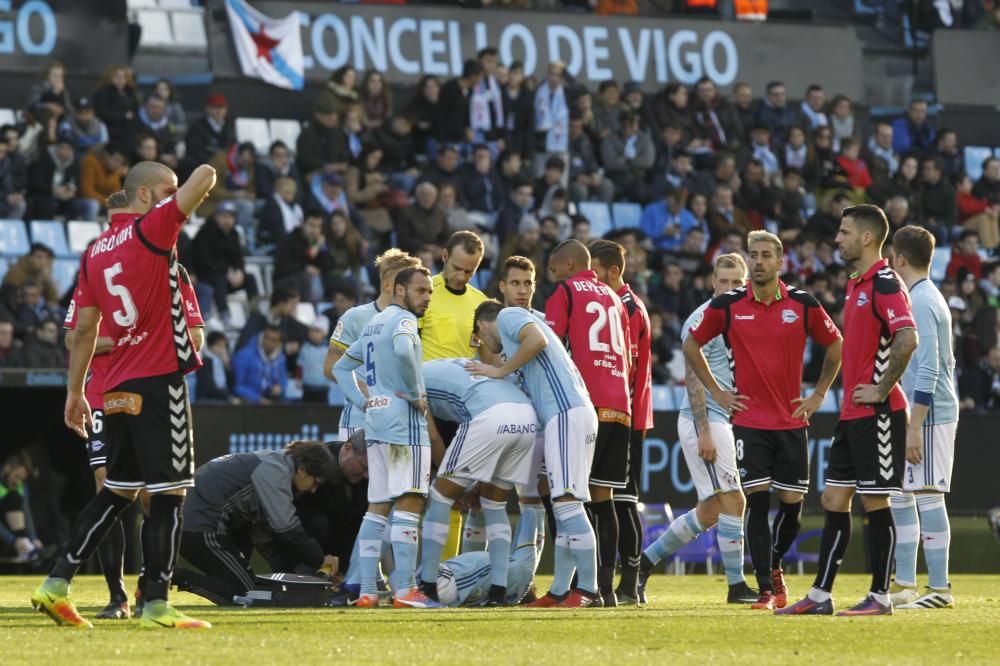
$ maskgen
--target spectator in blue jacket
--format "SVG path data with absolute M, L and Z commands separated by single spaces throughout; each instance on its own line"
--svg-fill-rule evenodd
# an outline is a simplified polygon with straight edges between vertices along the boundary
M 683 207 L 683 193 L 678 190 L 671 190 L 664 195 L 662 200 L 651 203 L 644 209 L 640 222 L 641 229 L 652 241 L 658 250 L 669 252 L 678 250 L 682 246 L 684 237 L 690 229 L 699 226 L 699 222 L 691 212 Z
M 770 81 L 766 87 L 766 96 L 757 111 L 755 124 L 765 126 L 770 130 L 772 145 L 780 146 L 785 143 L 788 129 L 797 123 L 798 118 L 795 110 L 787 104 L 787 94 L 785 84 L 779 81 Z
M 269 323 L 261 333 L 234 355 L 231 364 L 235 379 L 234 394 L 249 404 L 271 405 L 281 401 L 285 395 L 288 379 L 285 354 L 282 349 L 282 334 L 280 328 Z
M 925 154 L 935 150 L 936 130 L 928 117 L 928 105 L 925 100 L 915 99 L 910 102 L 905 115 L 897 119 L 892 123 L 893 133 L 893 150 L 900 155 L 910 152 L 916 152 Z

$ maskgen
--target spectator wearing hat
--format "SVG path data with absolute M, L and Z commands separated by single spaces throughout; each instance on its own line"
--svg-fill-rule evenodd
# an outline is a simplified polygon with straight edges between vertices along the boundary
M 935 148 L 936 130 L 928 115 L 928 103 L 921 99 L 912 99 L 909 104 L 906 113 L 892 123 L 893 133 L 893 147 L 896 153 L 901 155 L 910 152 L 925 154 L 932 152 Z
M 238 225 L 243 229 L 247 247 L 253 252 L 256 242 L 256 233 L 254 229 L 254 216 L 256 205 L 256 150 L 254 144 L 247 142 L 234 144 L 225 151 L 221 151 L 214 156 L 210 163 L 217 172 L 217 184 L 210 193 L 209 197 L 199 209 L 199 213 L 207 217 L 212 215 L 217 205 L 223 201 L 231 202 L 236 212 Z
M 40 158 L 32 163 L 29 168 L 28 198 L 30 215 L 35 219 L 53 219 L 57 217 L 72 219 L 96 220 L 101 204 L 96 200 L 80 196 L 80 164 L 71 139 L 61 135 L 54 144 L 49 146 Z
M 423 182 L 416 187 L 414 205 L 401 211 L 400 217 L 396 226 L 398 247 L 407 252 L 414 253 L 429 246 L 436 257 L 450 236 L 447 214 L 438 204 L 438 189 L 430 182 Z
M 597 200 L 610 203 L 614 197 L 614 184 L 603 176 L 603 171 L 599 164 L 591 138 L 585 130 L 583 120 L 579 113 L 572 113 L 570 119 L 569 142 L 569 191 L 571 200 L 576 203 L 587 200 Z
M 483 68 L 479 61 L 469 59 L 463 65 L 462 75 L 446 82 L 441 88 L 437 108 L 437 112 L 432 131 L 433 137 L 439 143 L 450 143 L 470 146 L 474 138 L 474 133 L 471 127 L 470 100 L 473 91 L 483 78 Z
M 640 120 L 640 124 L 643 128 L 647 127 L 651 124 L 647 117 L 649 107 L 645 102 L 645 95 L 641 85 L 638 81 L 630 81 L 623 85 L 621 111 L 630 111 L 636 114 Z
M 797 115 L 794 109 L 787 104 L 787 94 L 785 84 L 779 81 L 770 81 L 766 87 L 765 98 L 757 110 L 755 121 L 755 125 L 764 125 L 771 131 L 771 139 L 775 145 L 783 145 L 789 128 L 797 123 Z
M 302 403 L 328 404 L 330 383 L 323 372 L 325 358 L 329 345 L 330 323 L 326 316 L 319 315 L 309 324 L 307 340 L 301 345 L 297 360 L 298 373 L 301 378 L 302 388 Z
M 286 176 L 281 176 L 276 181 L 273 192 L 267 200 L 259 216 L 259 221 L 257 229 L 257 249 L 268 248 L 272 252 L 282 239 L 301 225 L 304 219 L 303 209 L 298 202 L 298 185 L 293 178 Z
M 0 218 L 9 219 L 20 219 L 24 217 L 27 206 L 27 201 L 25 197 L 27 178 L 19 175 L 24 167 L 17 153 L 9 154 L 9 144 L 0 137 Z M 16 183 L 24 181 L 20 186 Z
M 306 178 L 318 173 L 344 173 L 350 161 L 350 153 L 347 143 L 347 137 L 340 129 L 340 118 L 337 111 L 337 105 L 327 96 L 318 100 L 313 109 L 312 119 L 305 124 L 297 140 L 296 159 L 299 170 Z
M 235 127 L 233 122 L 228 116 L 228 101 L 224 95 L 216 93 L 209 96 L 206 102 L 205 115 L 190 126 L 185 138 L 186 164 L 192 167 L 201 164 L 210 162 L 215 155 L 221 151 L 226 151 L 236 140 Z
M 177 130 L 171 123 L 167 111 L 167 101 L 154 91 L 147 96 L 145 102 L 131 122 L 129 133 L 129 144 L 134 144 L 138 136 L 144 134 L 154 137 L 157 142 L 160 154 L 164 159 L 164 163 L 173 168 L 177 167 L 176 144 L 180 137 Z
M 109 133 L 109 140 L 113 142 L 122 142 L 128 140 L 130 126 L 138 111 L 139 105 L 132 71 L 126 65 L 112 65 L 103 75 L 93 96 L 93 100 L 96 114 L 106 125 Z
M 201 227 L 191 244 L 189 268 L 197 278 L 199 297 L 210 298 L 225 322 L 229 320 L 228 294 L 245 289 L 248 300 L 252 300 L 259 291 L 254 276 L 245 274 L 245 264 L 239 236 L 236 230 L 238 210 L 233 201 L 222 201 L 215 209 L 213 214 Z M 206 312 L 210 310 L 209 303 L 202 301 L 201 306 Z
M 302 225 L 285 236 L 278 246 L 275 254 L 274 271 L 275 284 L 293 289 L 302 295 L 303 300 L 313 303 L 321 302 L 332 286 L 334 263 L 324 232 L 324 217 L 320 211 L 312 210 L 306 212 Z
M 631 111 L 622 111 L 620 132 L 610 135 L 602 142 L 601 151 L 606 176 L 614 182 L 616 191 L 629 201 L 645 201 L 645 185 L 648 170 L 654 165 L 656 155 L 654 145 L 648 134 L 640 129 L 639 116 Z
M 127 155 L 119 145 L 113 142 L 93 149 L 80 160 L 79 196 L 95 201 L 99 207 L 103 207 L 104 203 L 110 195 L 121 190 L 124 177 L 128 169 Z
M 975 231 L 965 230 L 960 234 L 958 242 L 953 247 L 951 257 L 946 270 L 946 278 L 957 278 L 960 271 L 964 269 L 978 281 L 982 276 L 982 260 L 979 254 L 979 236 Z

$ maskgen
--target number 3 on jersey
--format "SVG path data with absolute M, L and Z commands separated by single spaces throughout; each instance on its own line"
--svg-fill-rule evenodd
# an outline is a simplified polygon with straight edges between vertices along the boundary
M 104 270 L 104 278 L 108 292 L 113 296 L 117 297 L 121 301 L 123 310 L 116 310 L 113 314 L 113 319 L 117 325 L 125 328 L 133 326 L 137 319 L 137 310 L 131 295 L 127 288 L 122 285 L 114 284 L 113 279 L 123 271 L 122 264 L 119 262 Z
M 374 387 L 376 383 L 376 373 L 374 361 L 374 342 L 368 342 L 366 349 L 365 360 L 366 378 L 366 382 L 369 387 Z
M 617 307 L 611 307 L 606 310 L 600 303 L 591 300 L 586 307 L 586 313 L 596 313 L 597 317 L 589 330 L 589 337 L 590 351 L 598 353 L 607 353 L 613 350 L 616 355 L 624 355 L 624 345 L 621 317 Z M 610 344 L 601 340 L 603 330 L 610 324 Z

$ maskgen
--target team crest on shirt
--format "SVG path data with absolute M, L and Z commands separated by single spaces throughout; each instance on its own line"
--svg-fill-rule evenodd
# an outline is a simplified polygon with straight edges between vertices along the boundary
M 343 332 L 344 324 L 342 319 L 338 321 L 333 333 L 332 338 L 339 340 Z
M 409 319 L 402 319 L 399 324 L 400 328 L 408 329 L 412 328 L 413 324 L 413 321 Z
M 857 298 L 856 305 L 859 307 L 866 305 L 869 301 L 867 293 L 862 291 Z
M 799 319 L 799 315 L 792 309 L 784 309 L 781 314 L 783 324 L 791 324 L 795 322 Z
M 698 312 L 692 320 L 690 328 L 692 330 L 698 328 L 702 322 L 704 318 L 704 310 Z
M 826 327 L 830 333 L 834 333 L 836 330 L 836 326 L 832 320 L 832 319 L 827 318 L 825 322 Z

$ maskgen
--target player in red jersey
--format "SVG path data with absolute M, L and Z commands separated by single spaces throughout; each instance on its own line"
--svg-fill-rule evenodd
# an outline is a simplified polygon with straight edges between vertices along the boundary
M 613 587 L 618 541 L 619 526 L 612 498 L 615 489 L 625 490 L 627 483 L 628 455 L 631 419 L 630 380 L 632 354 L 627 312 L 619 297 L 607 286 L 600 283 L 591 267 L 590 253 L 582 243 L 571 238 L 558 245 L 550 255 L 548 267 L 559 284 L 546 304 L 546 321 L 556 334 L 565 340 L 570 353 L 583 379 L 598 414 L 598 429 L 589 483 L 591 502 L 586 506 L 597 538 L 598 587 L 605 606 L 617 606 Z
M 142 627 L 199 628 L 211 625 L 188 617 L 168 605 L 167 594 L 179 547 L 183 499 L 187 488 L 193 485 L 193 458 L 189 402 L 183 372 L 201 364 L 187 331 L 176 256 L 176 240 L 186 219 L 208 195 L 216 180 L 215 170 L 206 164 L 197 168 L 181 189 L 172 170 L 160 164 L 142 161 L 131 168 L 124 181 L 130 210 L 115 217 L 111 228 L 99 236 L 83 255 L 75 297 L 78 321 L 72 346 L 64 421 L 84 439 L 94 422 L 84 392 L 85 375 L 92 359 L 102 318 L 109 319 L 108 333 L 114 345 L 104 385 L 104 425 L 109 448 L 107 475 L 103 489 L 82 511 L 73 530 L 66 553 L 60 557 L 46 581 L 33 593 L 32 604 L 60 624 L 89 628 L 68 597 L 71 579 L 144 486 L 151 493 L 150 512 L 142 533 L 146 580 Z
M 901 491 L 909 404 L 898 382 L 917 346 L 917 332 L 905 283 L 882 256 L 882 247 L 890 228 L 883 210 L 871 205 L 845 207 L 836 240 L 843 259 L 852 263 L 855 270 L 848 284 L 844 308 L 843 386 L 845 395 L 840 418 L 829 450 L 825 489 L 821 500 L 826 514 L 821 544 L 818 574 L 808 595 L 781 614 L 833 614 L 832 588 L 851 536 L 851 506 L 854 493 L 860 494 L 868 522 L 868 560 L 872 568 L 872 582 L 869 594 L 857 605 L 838 614 L 852 616 L 892 614 L 889 589 L 895 543 L 895 527 L 890 505 L 890 493 Z
M 623 280 L 627 250 L 617 242 L 606 240 L 597 240 L 590 243 L 591 265 L 599 281 L 611 288 L 620 298 L 628 314 L 628 325 L 633 357 L 629 382 L 631 394 L 631 429 L 628 454 L 627 484 L 624 490 L 614 490 L 613 500 L 619 527 L 618 552 L 621 564 L 621 574 L 616 593 L 620 605 L 631 605 L 644 602 L 638 591 L 638 571 L 641 558 L 643 538 L 641 518 L 638 506 L 644 440 L 647 431 L 653 428 L 651 364 L 651 338 L 649 317 L 644 303 Z
M 783 256 L 781 241 L 768 231 L 752 231 L 748 238 L 752 284 L 714 298 L 684 344 L 684 354 L 691 369 L 720 406 L 731 411 L 739 472 L 748 507 L 746 537 L 761 595 L 751 608 L 765 610 L 784 607 L 788 598 L 780 562 L 799 533 L 802 502 L 809 483 L 807 418 L 819 408 L 840 367 L 842 341 L 836 326 L 816 299 L 804 291 L 787 286 L 778 278 Z M 735 392 L 721 391 L 700 348 L 721 334 L 730 356 Z M 803 358 L 807 337 L 828 349 L 814 392 L 808 398 L 801 398 Z M 778 491 L 779 510 L 772 529 L 768 522 L 771 487 Z

